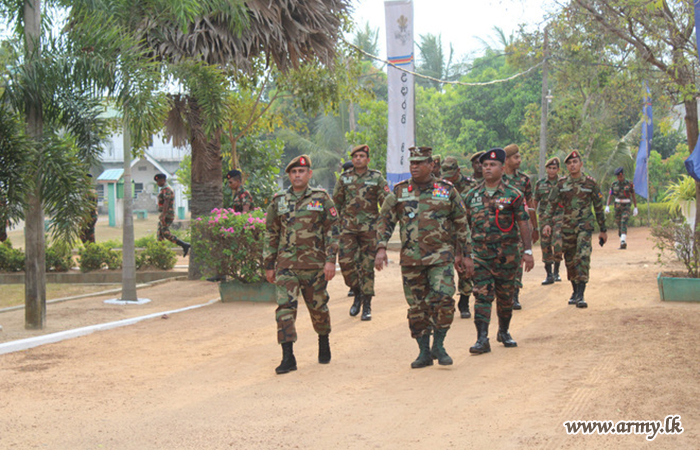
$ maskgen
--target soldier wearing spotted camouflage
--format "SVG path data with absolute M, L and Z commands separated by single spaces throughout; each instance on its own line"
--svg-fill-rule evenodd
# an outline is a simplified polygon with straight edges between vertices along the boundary
M 477 343 L 470 348 L 470 353 L 481 354 L 491 351 L 488 335 L 492 303 L 496 298 L 499 323 L 497 340 L 503 343 L 505 347 L 516 347 L 517 343 L 512 338 L 509 332 L 513 306 L 513 297 L 518 269 L 525 265 L 525 271 L 529 271 L 534 266 L 528 222 L 529 218 L 522 193 L 502 180 L 503 165 L 506 158 L 504 149 L 495 148 L 484 152 L 480 159 L 483 166 L 484 182 L 469 192 L 465 201 L 468 222 L 472 233 L 474 266 L 473 291 L 475 298 L 475 324 L 477 331 Z M 521 241 L 524 248 L 521 255 Z
M 443 179 L 452 183 L 460 194 L 464 201 L 468 192 L 477 184 L 475 180 L 462 174 L 456 158 L 451 156 L 447 156 L 442 164 L 441 168 Z M 472 292 L 472 280 L 465 276 L 464 272 L 458 272 L 458 290 L 460 297 L 457 307 L 460 313 L 460 317 L 464 319 L 471 318 L 471 313 L 469 307 L 469 298 Z
M 249 191 L 243 188 L 242 175 L 241 171 L 235 169 L 227 172 L 227 183 L 233 196 L 232 208 L 235 212 L 248 213 L 253 207 L 253 198 Z
M 174 220 L 174 202 L 175 196 L 171 187 L 166 184 L 167 175 L 160 173 L 153 176 L 160 190 L 157 197 L 159 216 L 158 230 L 157 235 L 158 241 L 168 240 L 182 247 L 183 251 L 183 256 L 187 256 L 190 248 L 190 244 L 180 240 L 170 233 L 170 226 Z
M 558 180 L 557 184 L 551 191 L 548 204 L 544 212 L 543 221 L 550 223 L 557 216 L 561 216 L 562 230 L 562 248 L 567 271 L 567 276 L 572 285 L 573 293 L 568 302 L 571 305 L 575 304 L 578 308 L 584 308 L 588 306 L 584 299 L 585 288 L 589 279 L 590 259 L 592 250 L 591 241 L 594 228 L 593 223 L 594 219 L 591 207 L 595 210 L 595 219 L 598 223 L 600 230 L 599 239 L 602 246 L 607 240 L 607 233 L 603 211 L 602 195 L 596 181 L 582 172 L 582 157 L 578 151 L 574 150 L 566 157 L 565 162 L 569 175 Z M 548 223 L 543 229 L 543 235 L 549 235 L 553 231 Z
M 465 257 L 471 253 L 471 245 L 463 202 L 458 192 L 451 183 L 437 179 L 431 174 L 433 167 L 431 147 L 411 147 L 409 160 L 412 178 L 396 184 L 392 192 L 386 199 L 381 209 L 378 233 L 379 242 L 375 263 L 376 270 L 381 270 L 388 262 L 386 247 L 397 223 L 400 223 L 400 235 L 402 246 L 400 260 L 405 296 L 409 305 L 408 318 L 411 336 L 417 340 L 420 351 L 418 358 L 411 364 L 411 368 L 420 368 L 432 365 L 435 358 L 440 365 L 451 365 L 453 361 L 444 348 L 444 340 L 453 320 L 455 287 L 453 266 L 470 276 L 473 269 L 471 259 Z M 431 330 L 434 334 L 434 342 L 431 350 L 430 343 Z
M 8 239 L 7 230 L 8 223 L 7 214 L 7 204 L 5 198 L 0 191 L 0 242 L 4 242 Z
M 434 177 L 439 179 L 442 178 L 441 173 L 441 165 L 442 157 L 439 155 L 433 155 L 432 158 L 433 158 L 433 162 L 432 173 Z
M 325 190 L 308 187 L 312 175 L 311 160 L 306 154 L 293 159 L 286 168 L 291 184 L 289 189 L 275 195 L 267 211 L 265 244 L 263 255 L 267 281 L 277 285 L 277 305 L 276 314 L 278 342 L 282 345 L 283 357 L 281 364 L 275 369 L 277 374 L 283 374 L 297 369 L 293 348 L 297 335 L 295 323 L 300 292 L 310 313 L 313 326 L 319 337 L 318 362 L 324 364 L 330 363 L 331 357 L 329 338 L 331 326 L 328 302 L 327 283 L 335 276 L 335 265 L 338 249 L 338 213 L 332 200 Z
M 609 205 L 611 198 L 614 198 L 615 219 L 618 229 L 618 235 L 620 238 L 620 245 L 619 249 L 626 249 L 627 245 L 626 241 L 627 225 L 630 216 L 631 208 L 631 201 L 635 204 L 631 215 L 636 216 L 638 212 L 635 192 L 633 183 L 625 179 L 623 167 L 618 167 L 614 172 L 617 178 L 612 184 L 606 203 L 605 212 L 609 214 Z
M 542 251 L 543 262 L 545 264 L 546 278 L 541 285 L 548 285 L 561 280 L 559 273 L 560 264 L 562 260 L 561 237 L 561 222 L 560 217 L 556 222 L 548 224 L 552 227 L 552 234 L 548 236 L 542 235 L 540 243 Z M 538 212 L 542 216 L 547 205 L 551 190 L 556 185 L 559 178 L 560 161 L 558 157 L 554 157 L 547 161 L 545 165 L 547 177 L 537 181 L 535 187 L 534 202 L 533 206 Z M 540 227 L 543 228 L 547 225 L 544 221 L 540 221 Z
M 98 217 L 98 196 L 96 192 L 91 189 L 88 194 L 88 197 L 91 204 L 90 217 L 84 222 L 80 232 L 80 239 L 83 244 L 90 242 L 95 244 L 95 228 Z
M 473 171 L 472 179 L 474 180 L 477 185 L 483 182 L 483 175 L 481 162 L 479 162 L 479 157 L 485 152 L 478 152 L 473 155 L 470 158 L 471 163 Z
M 337 182 L 333 194 L 333 200 L 339 212 L 341 221 L 341 232 L 339 240 L 339 262 L 346 285 L 353 291 L 355 299 L 349 313 L 352 317 L 357 315 L 362 305 L 361 321 L 371 320 L 371 301 L 374 294 L 374 260 L 376 249 L 376 224 L 379 213 L 379 208 L 390 191 L 385 180 L 380 171 L 368 169 L 370 148 L 366 145 L 359 145 L 352 150 L 351 155 L 353 167 L 343 172 Z

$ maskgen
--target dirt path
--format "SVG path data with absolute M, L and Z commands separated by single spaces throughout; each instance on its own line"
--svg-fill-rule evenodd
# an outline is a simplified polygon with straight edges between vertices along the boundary
M 655 256 L 646 229 L 631 229 L 628 251 L 618 251 L 614 242 L 593 252 L 592 282 L 587 290 L 588 310 L 578 310 L 565 304 L 571 289 L 567 282 L 541 287 L 544 272 L 539 259 L 534 273 L 526 274 L 522 311 L 516 312 L 511 328 L 519 348 L 506 349 L 492 339 L 492 354 L 469 356 L 468 349 L 476 340 L 472 321 L 456 319 L 445 344 L 456 363 L 452 366 L 410 370 L 409 365 L 417 354 L 417 346 L 409 336 L 398 266 L 394 264 L 378 275 L 373 321 L 364 323 L 347 315 L 351 302 L 339 276 L 330 284 L 333 362 L 328 366 L 316 363 L 317 343 L 306 312 L 301 309 L 298 324 L 300 338 L 295 348 L 299 370 L 280 377 L 273 374 L 282 354 L 276 342 L 272 304 L 214 304 L 207 307 L 22 352 L 0 356 L 0 449 L 202 449 L 336 448 L 340 449 L 501 448 L 591 449 L 596 448 L 697 448 L 700 422 L 700 351 L 695 343 L 700 332 L 700 304 L 660 303 L 656 282 Z M 216 296 L 213 285 L 202 282 L 173 282 L 140 292 L 155 301 L 143 307 L 106 307 L 98 300 L 83 300 L 50 306 L 48 324 L 55 328 L 116 320 L 130 314 L 172 309 L 184 302 L 201 303 Z M 660 435 L 648 445 L 644 435 L 567 435 L 562 424 L 568 420 L 663 420 L 668 415 L 680 415 L 684 432 L 679 435 Z M 18 313 L 0 314 L 5 335 L 13 329 L 9 324 Z

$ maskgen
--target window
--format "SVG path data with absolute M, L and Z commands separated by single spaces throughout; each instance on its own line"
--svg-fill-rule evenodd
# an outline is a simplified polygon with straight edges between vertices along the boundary
M 143 183 L 135 183 L 135 196 L 138 196 L 143 190 Z

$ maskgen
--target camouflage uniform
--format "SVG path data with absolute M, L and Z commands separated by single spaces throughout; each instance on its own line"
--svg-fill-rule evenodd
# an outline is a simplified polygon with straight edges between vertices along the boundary
M 241 187 L 233 196 L 232 209 L 237 212 L 243 212 L 245 206 L 248 205 L 250 212 L 253 208 L 253 198 L 249 191 L 244 189 Z
M 170 231 L 170 227 L 174 219 L 174 204 L 175 196 L 171 186 L 165 185 L 160 190 L 157 197 L 158 205 L 158 211 L 160 212 L 157 235 L 158 241 L 167 240 L 176 243 L 177 239 Z
M 561 232 L 561 217 L 555 217 L 555 222 L 550 222 L 540 221 L 540 244 L 542 251 L 542 259 L 544 263 L 553 263 L 562 261 Z M 543 216 L 547 205 L 549 202 L 549 198 L 551 191 L 557 183 L 557 180 L 550 180 L 546 177 L 536 182 L 535 189 L 534 199 L 537 204 L 537 211 L 540 216 Z M 546 225 L 550 225 L 552 231 L 549 236 L 544 236 L 541 230 Z
M 326 262 L 335 264 L 338 248 L 338 237 L 337 212 L 332 200 L 325 190 L 307 187 L 298 197 L 291 188 L 275 195 L 267 211 L 265 245 L 263 257 L 266 270 L 276 270 L 277 300 L 276 318 L 279 344 L 295 342 L 297 338 L 295 323 L 300 291 L 310 312 L 313 326 L 318 335 L 327 335 L 331 332 L 327 287 L 323 269 Z
M 457 190 L 451 183 L 432 177 L 430 182 L 422 188 L 411 180 L 406 180 L 397 184 L 382 206 L 378 230 L 379 240 L 378 248 L 385 248 L 398 221 L 400 225 L 400 234 L 402 245 L 400 260 L 405 296 L 409 306 L 408 312 L 409 328 L 414 339 L 429 335 L 432 330 L 448 330 L 453 320 L 454 310 L 454 261 L 455 253 L 467 254 L 471 253 L 471 242 L 463 203 Z
M 517 170 L 511 175 L 509 175 L 504 172 L 502 176 L 503 182 L 510 185 L 517 190 L 522 193 L 525 201 L 525 210 L 527 211 L 529 206 L 527 206 L 532 204 L 533 197 L 531 181 L 527 175 Z M 522 266 L 519 265 L 516 278 L 516 288 L 519 289 L 523 287 L 522 281 L 523 271 Z M 519 244 L 519 251 L 522 252 L 523 248 L 521 241 Z
M 463 200 L 466 198 L 468 192 L 478 184 L 473 178 L 464 175 L 460 173 L 460 178 L 455 182 L 453 184 L 460 194 Z M 472 279 L 467 277 L 462 273 L 458 273 L 458 292 L 462 295 L 471 295 L 473 286 Z
M 338 209 L 341 220 L 341 232 L 339 240 L 339 262 L 346 285 L 358 293 L 374 297 L 374 262 L 377 240 L 376 229 L 379 207 L 384 201 L 390 191 L 385 179 L 379 171 L 370 169 L 360 175 L 352 168 L 342 173 L 334 189 L 333 200 Z
M 5 242 L 8 237 L 6 228 L 7 224 L 7 215 L 6 200 L 0 196 L 0 242 Z
M 81 229 L 80 235 L 80 239 L 83 244 L 90 242 L 95 243 L 95 226 L 98 219 L 98 198 L 97 193 L 91 190 L 88 194 L 89 200 L 92 206 L 90 213 L 90 218 L 86 221 Z
M 618 229 L 618 235 L 627 234 L 627 225 L 631 212 L 631 203 L 634 192 L 634 187 L 633 183 L 625 179 L 622 183 L 618 179 L 612 183 L 610 190 L 610 195 L 614 197 L 615 201 L 614 210 L 615 208 L 615 219 Z
M 510 319 L 512 315 L 513 297 L 516 285 L 516 276 L 521 267 L 521 239 L 518 222 L 529 220 L 522 193 L 508 184 L 501 182 L 492 195 L 487 192 L 485 184 L 481 184 L 468 193 L 465 201 L 468 221 L 472 234 L 473 247 L 474 273 L 475 321 L 490 323 L 492 302 L 495 296 L 497 303 L 497 314 L 499 318 Z

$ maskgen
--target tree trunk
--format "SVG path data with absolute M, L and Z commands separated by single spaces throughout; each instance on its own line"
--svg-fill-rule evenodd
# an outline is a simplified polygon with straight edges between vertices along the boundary
M 124 175 L 123 173 L 124 187 L 123 224 L 122 259 L 122 295 L 121 300 L 126 301 L 138 301 L 136 285 L 135 249 L 133 221 L 133 214 L 131 162 L 131 156 L 132 150 L 128 111 L 128 104 L 124 106 L 123 134 L 124 162 Z
M 220 138 L 221 132 L 217 131 L 212 139 L 205 135 L 201 110 L 196 100 L 189 97 L 188 120 L 191 131 L 192 166 L 191 175 L 191 213 L 192 219 L 207 215 L 215 208 L 221 208 L 223 204 L 222 173 L 221 142 Z M 195 264 L 193 256 L 193 248 L 189 252 L 190 259 L 188 273 L 190 279 L 199 279 L 202 275 L 199 265 Z
M 36 187 L 29 197 L 25 220 L 25 329 L 43 329 L 46 321 L 46 293 L 44 215 L 43 211 L 41 175 L 38 171 L 34 175 Z M 24 4 L 26 60 L 28 64 L 31 59 L 39 59 L 41 50 L 40 46 L 41 26 L 41 0 L 27 0 Z M 27 102 L 26 118 L 27 130 L 30 137 L 35 140 L 35 145 L 40 145 L 43 130 L 42 107 L 41 103 L 33 103 L 32 99 Z M 43 152 L 40 148 L 38 158 L 42 157 Z M 41 160 L 37 166 L 41 168 Z

